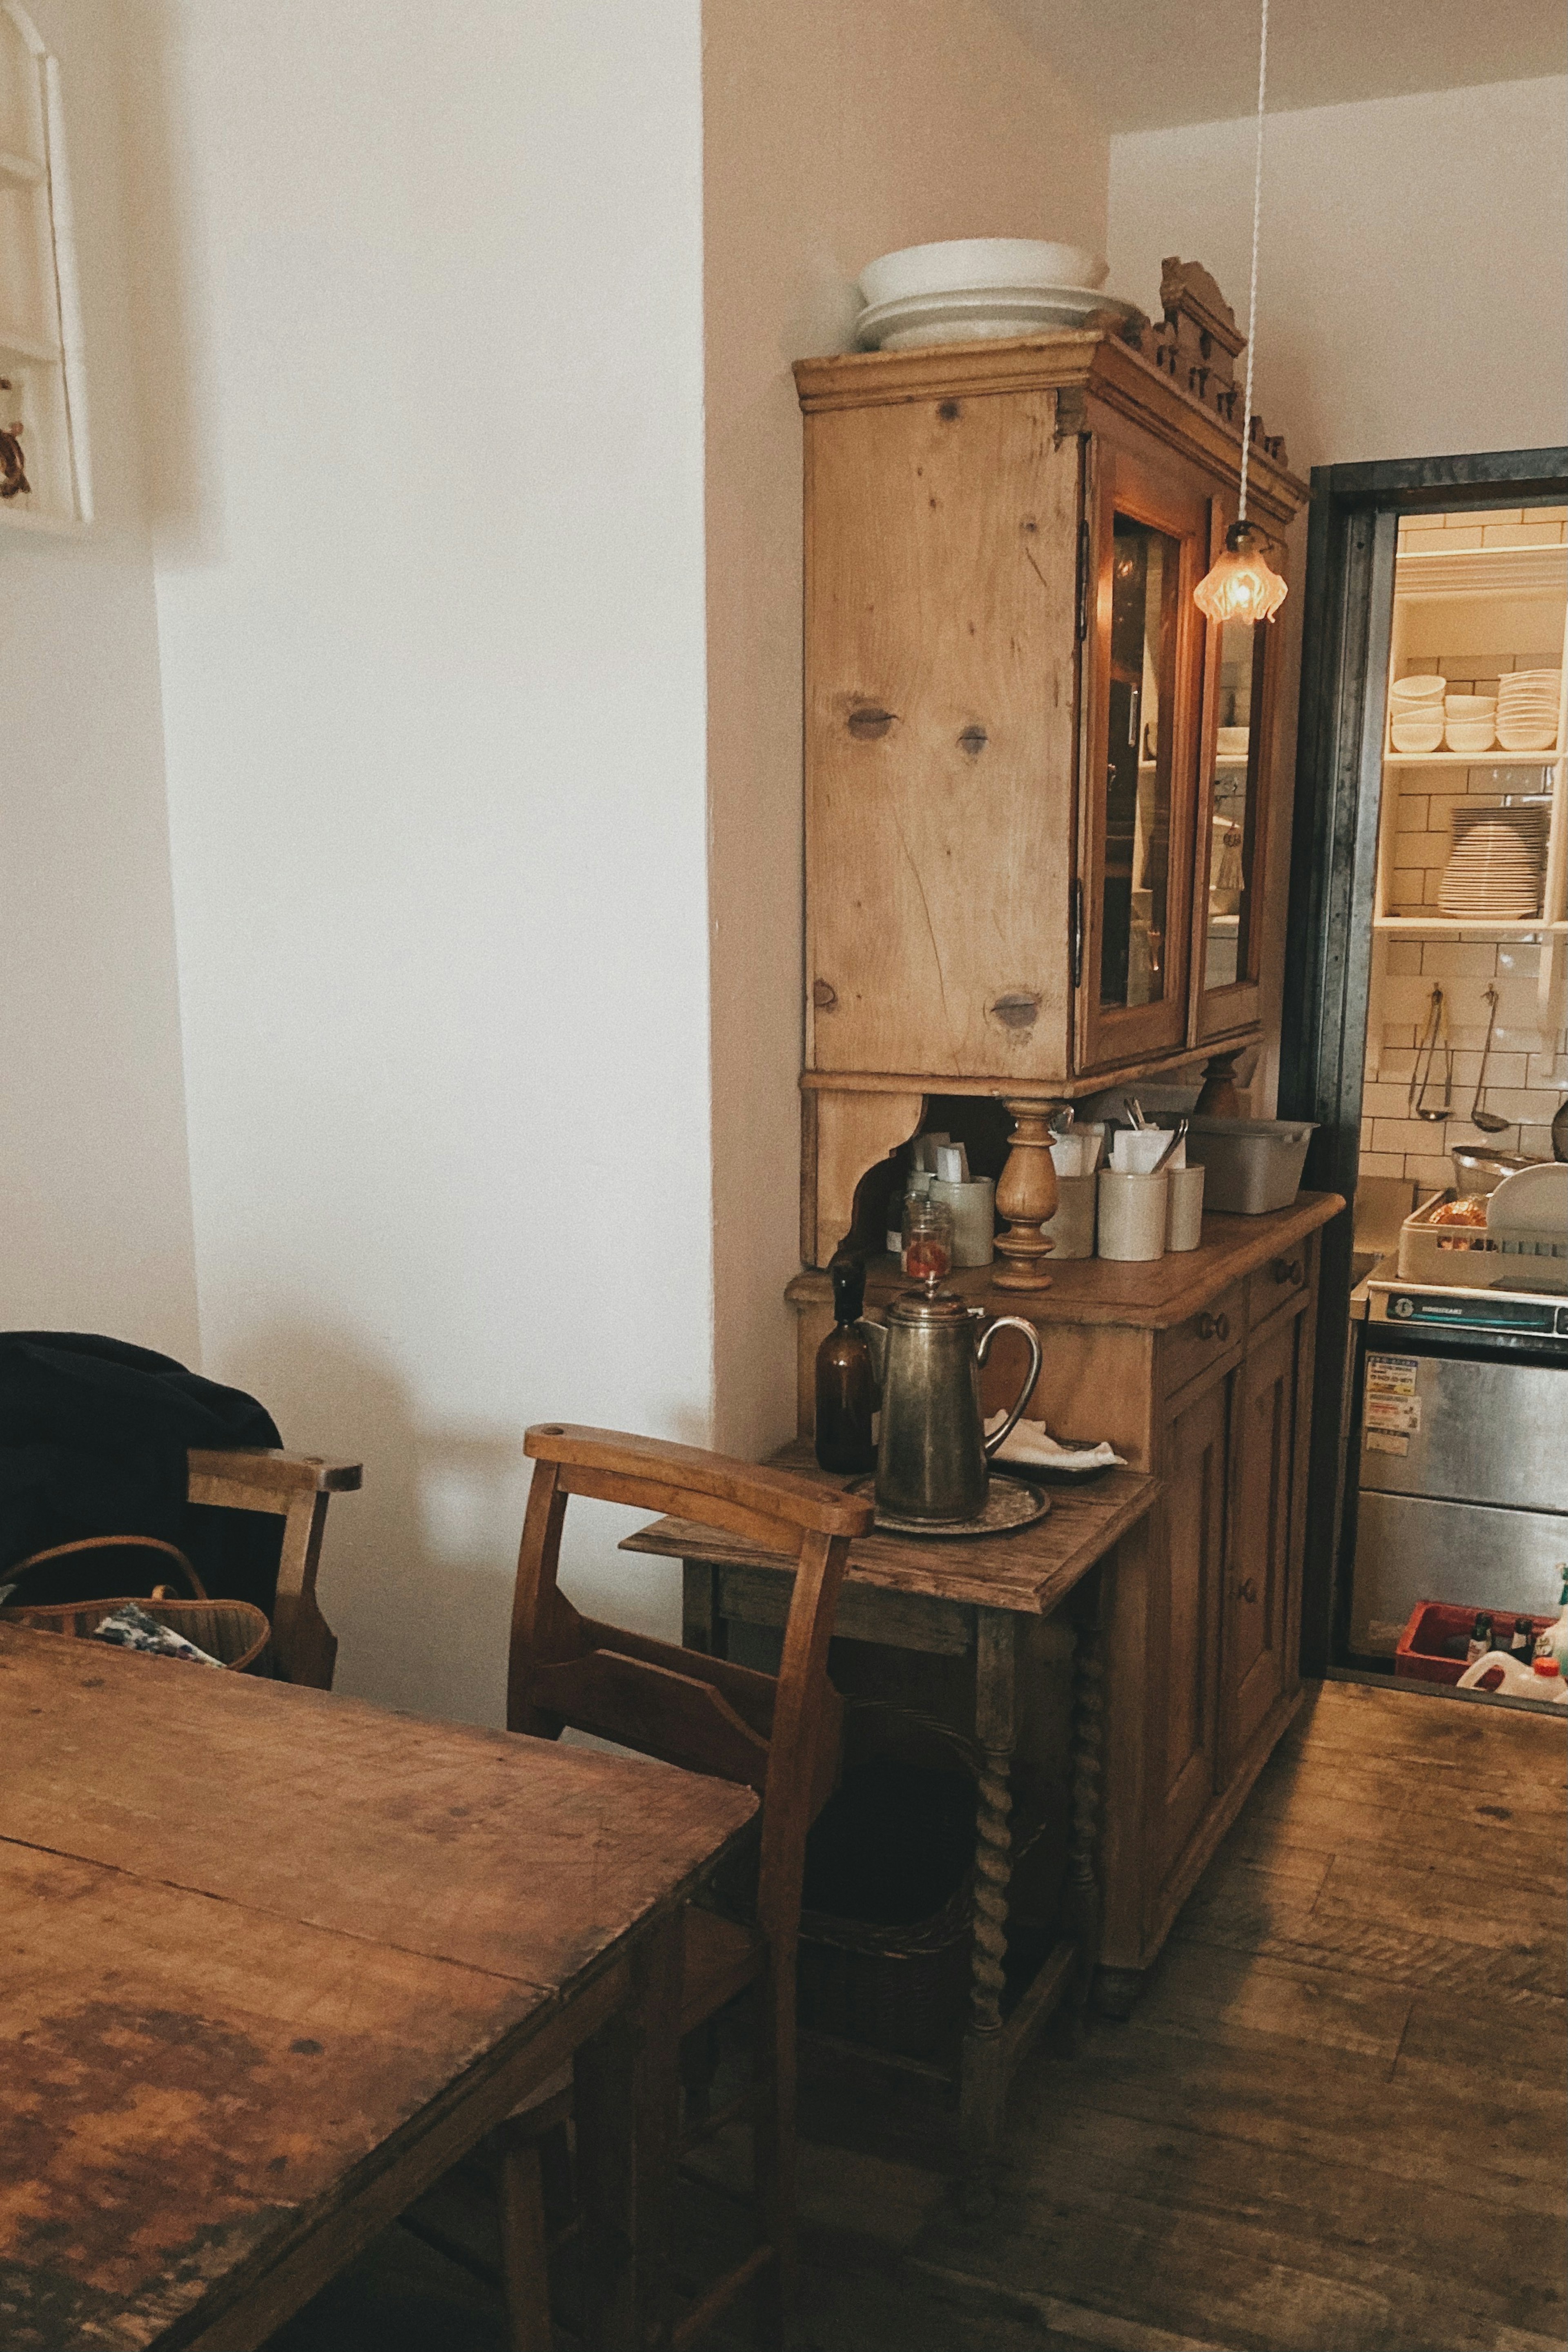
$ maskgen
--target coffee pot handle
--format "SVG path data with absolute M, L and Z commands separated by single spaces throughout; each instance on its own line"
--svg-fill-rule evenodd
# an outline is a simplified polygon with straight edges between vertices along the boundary
M 979 1339 L 977 1349 L 977 1361 L 983 1366 L 992 1340 L 999 1331 L 1012 1328 L 1024 1335 L 1030 1352 L 1030 1369 L 1018 1396 L 1001 1426 L 995 1434 L 983 1440 L 987 1459 L 993 1457 L 1012 1431 L 1031 1398 L 1042 1367 L 1042 1352 L 1038 1331 L 1033 1324 L 1020 1317 L 1003 1317 L 992 1322 Z

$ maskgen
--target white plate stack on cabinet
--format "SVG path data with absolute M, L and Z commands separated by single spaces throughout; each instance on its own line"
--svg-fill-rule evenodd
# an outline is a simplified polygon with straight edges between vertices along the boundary
M 1568 987 L 1568 799 L 1565 795 L 1564 642 L 1568 633 L 1568 507 L 1542 507 L 1409 518 L 1401 522 L 1396 563 L 1361 1147 L 1362 1178 L 1396 1177 L 1428 1189 L 1451 1183 L 1450 1145 L 1484 1139 L 1469 1123 L 1494 988 L 1498 998 L 1483 1108 L 1510 1120 L 1510 1130 L 1489 1139 L 1496 1148 L 1549 1157 L 1551 1117 L 1568 1093 L 1564 1001 Z M 1446 1124 L 1414 1121 L 1408 1097 L 1416 1051 L 1437 985 L 1442 987 L 1453 1063 L 1453 1116 Z M 1439 1048 L 1427 1105 L 1442 1099 L 1445 1056 Z

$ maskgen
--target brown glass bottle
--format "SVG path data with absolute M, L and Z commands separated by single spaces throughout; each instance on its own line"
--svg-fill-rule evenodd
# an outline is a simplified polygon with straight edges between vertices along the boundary
M 876 1459 L 872 1423 L 877 1395 L 867 1344 L 854 1326 L 863 1305 L 865 1271 L 862 1260 L 848 1252 L 836 1253 L 829 1267 L 833 1288 L 835 1326 L 820 1346 L 815 1366 L 815 1450 L 818 1462 L 826 1470 L 852 1475 L 872 1471 Z

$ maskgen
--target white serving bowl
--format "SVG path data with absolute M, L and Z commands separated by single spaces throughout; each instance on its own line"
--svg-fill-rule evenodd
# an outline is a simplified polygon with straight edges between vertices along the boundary
M 1441 719 L 1403 719 L 1396 718 L 1392 723 L 1391 733 L 1395 751 L 1406 754 L 1418 754 L 1437 751 L 1442 744 L 1444 730 Z
M 1498 743 L 1504 750 L 1512 752 L 1543 751 L 1555 748 L 1557 731 L 1555 724 L 1542 727 L 1511 726 L 1500 723 L 1497 731 Z
M 1394 681 L 1390 688 L 1391 698 L 1396 702 L 1413 702 L 1427 700 L 1441 701 L 1447 693 L 1447 679 L 1439 675 L 1417 675 Z
M 1494 717 L 1497 706 L 1497 698 L 1448 694 L 1445 698 L 1445 710 L 1448 719 L 1478 722 Z
M 873 260 L 861 272 L 859 285 L 868 308 L 907 299 L 983 288 L 1099 287 L 1108 274 L 1108 264 L 1086 249 L 1046 241 L 1017 238 L 985 238 L 940 241 L 902 249 Z
M 1491 749 L 1496 740 L 1496 730 L 1490 719 L 1479 721 L 1448 723 L 1445 730 L 1447 747 L 1456 752 L 1480 753 Z

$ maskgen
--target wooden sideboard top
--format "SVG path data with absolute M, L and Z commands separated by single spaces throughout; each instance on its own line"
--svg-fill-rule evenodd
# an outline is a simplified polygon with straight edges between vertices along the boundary
M 1346 1204 L 1339 1194 L 1302 1192 L 1291 1207 L 1262 1216 L 1205 1215 L 1200 1248 L 1147 1262 L 1121 1263 L 1096 1258 L 1051 1263 L 1051 1288 L 1040 1293 L 1003 1292 L 992 1286 L 993 1267 L 956 1273 L 948 1278 L 950 1288 L 995 1315 L 1020 1315 L 1036 1323 L 1108 1324 L 1166 1329 L 1186 1321 L 1230 1285 L 1282 1256 L 1341 1213 Z M 879 1307 L 908 1286 L 891 1255 L 868 1260 L 867 1304 Z M 791 1279 L 785 1296 L 795 1305 L 831 1302 L 828 1273 L 809 1268 Z
M 1160 1480 L 1120 1467 L 1082 1487 L 1049 1486 L 1051 1507 L 1045 1518 L 1012 1533 L 974 1538 L 910 1538 L 875 1532 L 850 1542 L 847 1581 L 885 1591 L 1042 1617 L 1050 1614 L 1123 1534 L 1146 1514 L 1160 1489 Z M 623 1540 L 621 1549 L 725 1566 L 791 1569 L 794 1560 L 716 1529 L 666 1517 Z M 817 1466 L 810 1444 L 797 1442 L 770 1457 L 770 1465 L 803 1473 L 836 1487 L 849 1482 Z

